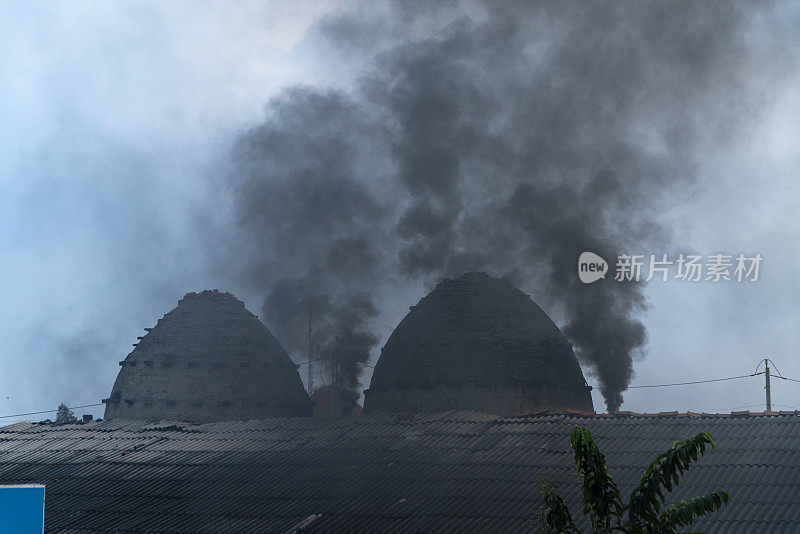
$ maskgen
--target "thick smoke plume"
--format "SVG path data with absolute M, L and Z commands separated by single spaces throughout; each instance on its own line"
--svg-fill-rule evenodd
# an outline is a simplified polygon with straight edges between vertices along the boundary
M 295 86 L 270 103 L 265 123 L 240 136 L 231 181 L 240 222 L 248 241 L 252 280 L 270 288 L 263 307 L 266 321 L 296 358 L 305 353 L 307 315 L 313 311 L 316 353 L 327 358 L 335 350 L 340 357 L 340 382 L 356 390 L 361 369 L 379 340 L 371 325 L 391 284 L 403 277 L 428 280 L 477 269 L 508 277 L 565 317 L 564 331 L 581 360 L 596 377 L 609 410 L 617 410 L 648 336 L 638 317 L 645 305 L 643 285 L 606 280 L 586 287 L 576 277 L 577 257 L 590 250 L 612 262 L 619 253 L 664 253 L 670 236 L 659 223 L 658 214 L 694 183 L 701 151 L 731 143 L 761 103 L 750 80 L 756 68 L 762 82 L 780 70 L 780 61 L 773 57 L 774 72 L 765 72 L 760 58 L 768 52 L 754 48 L 747 38 L 747 15 L 740 4 L 704 2 L 563 2 L 450 4 L 440 9 L 401 1 L 384 20 L 347 15 L 325 21 L 317 32 L 331 54 L 345 55 L 364 72 L 356 89 L 347 92 Z
M 257 259 L 247 277 L 269 288 L 262 308 L 265 320 L 297 362 L 312 356 L 323 382 L 334 381 L 338 386 L 357 391 L 362 370 L 378 340 L 369 329 L 369 321 L 378 314 L 373 298 L 379 284 L 387 237 L 379 229 L 386 224 L 383 204 L 371 188 L 378 186 L 383 165 L 380 159 L 381 128 L 348 96 L 332 92 L 321 92 L 305 88 L 295 88 L 270 103 L 268 121 L 239 138 L 234 154 L 235 166 L 231 181 L 241 222 L 249 241 L 242 254 Z M 312 327 L 310 355 L 308 349 L 308 324 Z

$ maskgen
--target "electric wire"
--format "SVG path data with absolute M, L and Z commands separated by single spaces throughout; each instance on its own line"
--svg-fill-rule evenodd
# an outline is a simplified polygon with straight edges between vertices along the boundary
M 710 411 L 710 413 L 723 413 L 752 408 L 759 407 L 763 406 L 763 403 L 754 404 L 729 408 L 721 408 L 715 409 Z
M 796 382 L 800 382 L 800 380 L 791 378 L 785 377 L 778 375 L 774 376 L 773 377 L 773 378 L 777 378 L 788 381 Z
M 331 359 L 330 355 L 329 357 L 323 357 L 311 360 L 309 360 L 301 362 L 294 364 L 294 365 L 298 367 L 304 365 L 328 359 Z
M 327 357 L 323 357 L 304 361 L 296 363 L 292 362 L 286 364 L 287 367 L 295 369 L 299 369 L 300 367 L 308 364 L 332 359 L 332 355 Z M 364 364 L 358 364 L 361 365 L 366 365 Z M 372 367 L 371 365 L 367 367 Z
M 754 377 L 763 374 L 763 371 L 758 373 L 729 377 L 720 378 L 695 381 L 681 382 L 677 383 L 655 384 L 628 386 L 628 389 L 653 388 L 679 386 L 701 384 L 733 380 Z
M 32 415 L 36 415 L 50 413 L 54 413 L 58 411 L 58 409 L 51 410 L 47 410 L 31 412 L 18 414 L 6 415 L 0 416 L 0 419 L 25 416 Z M 95 404 L 91 404 L 79 406 L 71 407 L 67 408 L 70 410 L 100 406 L 104 403 L 97 403 Z
M 312 363 L 325 360 L 332 359 L 332 356 L 326 356 L 328 357 L 323 357 L 311 360 L 301 362 L 293 364 L 297 367 L 311 363 Z M 356 364 L 361 366 L 364 367 L 374 368 L 375 366 L 364 363 L 362 363 L 356 362 Z
M 672 383 L 660 384 L 651 384 L 630 386 L 626 389 L 636 389 L 679 386 L 693 385 L 720 382 L 748 378 L 765 374 L 763 371 L 751 374 L 703 380 Z M 57 412 L 58 408 L 51 410 L 45 410 L 16 414 L 4 415 L 0 415 L 0 419 L 44 414 Z M 778 370 L 778 374 L 771 376 L 774 378 L 800 383 L 800 379 L 796 379 L 782 376 Z M 103 405 L 103 403 L 97 403 L 71 407 L 67 409 L 72 410 L 99 406 Z M 332 357 L 323 357 L 317 359 L 301 362 L 295 365 L 299 366 L 328 359 Z M 361 366 L 370 368 L 374 368 L 375 366 L 362 363 L 357 364 Z M 774 403 L 777 406 L 781 406 L 795 408 L 791 406 Z M 324 377 L 320 377 L 325 385 Z

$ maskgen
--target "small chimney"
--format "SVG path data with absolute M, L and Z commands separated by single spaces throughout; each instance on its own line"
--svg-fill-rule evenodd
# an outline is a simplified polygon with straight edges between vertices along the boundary
M 83 414 L 82 419 L 83 419 L 83 423 L 87 423 L 92 421 L 93 419 L 93 415 L 89 414 Z

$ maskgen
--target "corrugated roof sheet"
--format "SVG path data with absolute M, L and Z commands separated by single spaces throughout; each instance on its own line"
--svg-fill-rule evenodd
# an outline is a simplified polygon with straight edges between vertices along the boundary
M 54 533 L 165 532 L 200 533 L 250 533 L 287 532 L 314 514 L 319 514 L 302 532 L 537 532 L 531 520 L 539 514 L 540 498 L 537 486 L 543 476 L 558 483 L 574 514 L 580 517 L 579 492 L 568 438 L 574 425 L 589 426 L 609 462 L 611 471 L 626 493 L 637 482 L 646 464 L 675 441 L 708 429 L 718 445 L 690 470 L 673 497 L 681 499 L 720 488 L 731 492 L 734 501 L 725 509 L 696 523 L 695 528 L 712 532 L 800 532 L 800 413 L 726 416 L 701 415 L 622 416 L 550 415 L 504 417 L 468 412 L 450 412 L 415 416 L 383 414 L 337 418 L 298 418 L 194 425 L 123 421 L 105 421 L 63 426 L 20 423 L 0 428 L 0 484 L 46 483 L 46 531 Z

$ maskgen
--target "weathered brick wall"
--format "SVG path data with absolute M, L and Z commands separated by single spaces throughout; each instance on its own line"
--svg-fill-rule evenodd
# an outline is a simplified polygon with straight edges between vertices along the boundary
M 124 361 L 106 405 L 105 417 L 172 420 L 204 422 L 258 419 L 276 417 L 311 416 L 311 405 L 294 364 L 269 330 L 232 295 L 215 291 L 188 294 L 146 334 Z
M 454 410 L 466 409 L 501 414 L 547 411 L 562 412 L 569 410 L 593 411 L 591 396 L 570 344 L 549 317 L 527 296 L 506 280 L 493 278 L 481 273 L 470 273 L 454 280 L 445 280 L 415 306 L 397 327 L 383 349 L 365 397 L 365 412 L 390 411 L 406 412 Z

